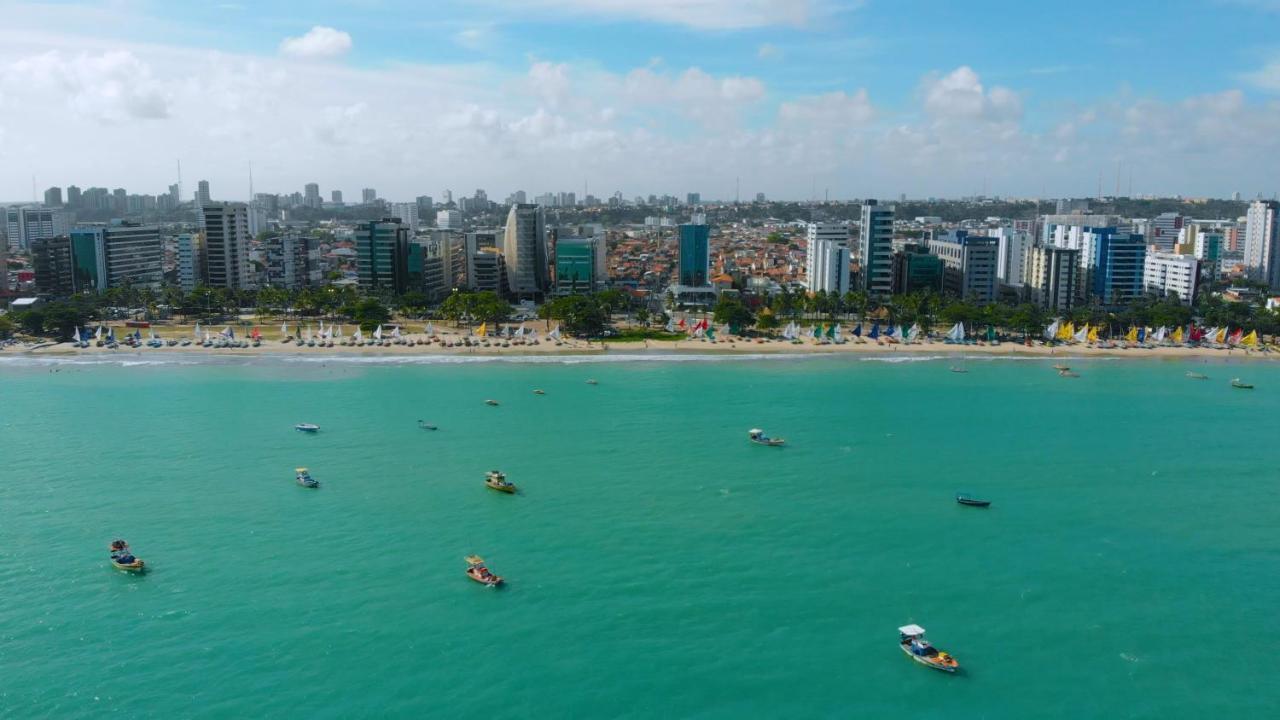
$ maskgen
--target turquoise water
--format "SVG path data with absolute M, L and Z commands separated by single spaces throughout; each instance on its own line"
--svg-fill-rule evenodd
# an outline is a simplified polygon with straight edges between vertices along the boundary
M 968 361 L 969 374 L 948 373 L 951 360 L 893 363 L 845 358 L 698 362 L 364 364 L 313 360 L 144 365 L 0 362 L 0 716 L 71 718 L 423 718 L 849 718 L 1177 718 L 1269 716 L 1280 700 L 1269 657 L 1280 626 L 1280 474 L 1275 463 L 1280 366 L 1199 364 L 1211 381 L 1187 380 L 1183 363 L 1075 360 L 1080 379 L 1061 379 L 1041 361 Z M 896 627 L 914 621 L 964 665 L 955 677 L 915 665 L 896 648 Z M 107 542 L 124 536 L 152 570 L 134 578 L 107 567 Z M 509 584 L 496 592 L 466 580 L 462 558 L 481 553 Z M 524 492 L 511 498 L 483 488 L 483 474 L 500 467 Z M 790 441 L 782 450 L 749 445 L 745 431 L 755 425 Z M 310 492 L 292 483 L 294 466 L 307 465 L 324 487 Z M 958 507 L 957 489 L 993 499 L 990 511 Z M 1236 375 L 1258 384 L 1252 393 L 1226 385 Z M 315 437 L 291 429 L 304 420 L 324 427 Z M 418 418 L 439 424 L 435 434 L 417 428 Z

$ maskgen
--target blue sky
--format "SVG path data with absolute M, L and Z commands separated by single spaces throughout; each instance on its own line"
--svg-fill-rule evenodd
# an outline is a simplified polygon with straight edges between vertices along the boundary
M 1033 3 L 920 0 L 480 0 L 426 3 L 393 0 L 191 3 L 85 0 L 53 3 L 0 3 L 0 162 L 17 171 L 0 178 L 0 199 L 28 196 L 32 173 L 42 185 L 101 184 L 157 193 L 170 178 L 176 160 L 238 196 L 251 161 L 261 190 L 291 191 L 312 180 L 353 193 L 370 184 L 392 199 L 485 187 L 492 195 L 590 187 L 595 194 L 698 191 L 723 198 L 739 177 L 745 193 L 804 199 L 820 186 L 835 197 L 957 195 L 982 191 L 1016 196 L 1092 194 L 1101 172 L 1112 191 L 1118 165 L 1124 182 L 1133 174 L 1135 193 L 1209 195 L 1273 193 L 1280 183 L 1280 0 Z M 26 108 L 18 118 L 6 106 Z

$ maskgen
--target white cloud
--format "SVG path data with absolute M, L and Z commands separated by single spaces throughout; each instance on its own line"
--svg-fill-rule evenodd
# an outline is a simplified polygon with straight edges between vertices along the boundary
M 340 57 L 350 51 L 353 43 L 351 37 L 348 33 L 324 26 L 315 26 L 305 34 L 299 37 L 287 37 L 281 43 L 279 49 L 282 55 L 306 59 L 323 59 Z
M 783 54 L 782 50 L 776 46 L 770 43 L 762 43 L 757 50 L 757 57 L 761 59 L 770 60 L 780 59 Z
M 151 67 L 130 52 L 118 51 L 69 55 L 57 50 L 52 50 L 20 59 L 0 68 L 0 88 L 7 86 L 12 90 L 23 86 L 50 99 L 63 101 L 71 110 L 92 121 L 118 122 L 133 119 L 159 119 L 169 116 L 168 98 L 161 84 L 154 79 Z
M 986 91 L 978 75 L 971 67 L 963 66 L 944 76 L 928 75 L 922 85 L 924 109 L 936 119 L 982 119 L 994 122 L 1007 122 L 1020 120 L 1022 112 L 1021 100 L 1013 90 L 997 86 Z
M 1243 76 L 1244 81 L 1254 86 L 1267 91 L 1280 93 L 1280 56 L 1271 60 L 1258 70 Z

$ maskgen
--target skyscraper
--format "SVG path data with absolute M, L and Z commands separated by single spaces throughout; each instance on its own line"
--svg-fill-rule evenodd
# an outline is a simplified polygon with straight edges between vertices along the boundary
M 417 231 L 419 226 L 419 221 L 418 208 L 416 203 L 395 203 L 391 205 L 391 215 L 400 219 L 411 234 Z
M 953 230 L 929 242 L 930 252 L 940 257 L 946 268 L 944 279 L 944 290 L 957 296 L 979 303 L 991 303 L 996 299 L 998 287 L 997 273 L 998 257 L 998 238 L 974 236 L 963 230 Z
M 1116 228 L 1090 228 L 1085 235 L 1085 246 L 1091 255 L 1085 275 L 1087 295 L 1098 299 L 1103 305 L 1113 307 L 1125 305 L 1144 294 L 1143 278 L 1146 253 L 1146 240 L 1142 234 L 1121 232 Z
M 409 289 L 410 277 L 410 244 L 408 230 L 398 221 L 390 218 L 377 221 L 365 221 L 358 224 L 355 233 L 358 275 L 360 288 L 367 291 L 386 290 L 399 294 Z
M 710 228 L 703 221 L 679 225 L 679 285 L 690 287 L 704 287 L 709 285 L 710 268 L 709 241 Z
M 1178 241 L 1179 232 L 1184 226 L 1186 218 L 1178 213 L 1168 212 L 1159 215 L 1151 221 L 1149 243 L 1156 246 L 1160 251 L 1168 252 L 1173 250 Z
M 377 199 L 377 193 L 375 189 L 371 188 L 364 188 L 362 191 L 362 202 L 366 205 L 374 204 Z
M 590 293 L 603 289 L 604 278 L 599 277 L 598 272 L 605 249 L 603 237 L 562 237 L 557 239 L 555 249 L 556 277 L 556 294 L 563 295 Z
M 320 193 L 319 187 L 317 183 L 307 183 L 304 187 L 304 205 L 310 208 L 319 209 L 323 203 Z
M 66 235 L 70 228 L 70 216 L 67 210 L 29 207 L 25 208 L 11 207 L 5 210 L 4 219 L 10 248 L 26 250 L 36 240 Z
M 76 292 L 90 290 L 102 291 L 116 287 L 126 287 L 160 289 L 163 279 L 163 248 L 158 226 L 119 222 L 109 225 L 76 227 L 70 233 L 73 269 L 73 285 Z
M 874 298 L 886 298 L 891 295 L 893 287 L 893 253 L 894 207 L 877 204 L 877 200 L 871 199 L 866 201 L 862 207 L 861 230 L 859 245 L 859 259 L 863 292 Z
M 248 256 L 249 244 L 248 221 L 248 206 L 243 203 L 210 203 L 202 206 L 201 211 L 205 234 L 204 255 L 202 259 L 203 281 L 207 286 L 237 289 L 250 289 L 253 283 Z
M 460 211 L 456 210 L 439 210 L 436 214 L 436 226 L 438 229 L 451 230 L 462 230 L 462 216 Z
M 343 194 L 341 190 L 332 190 L 331 193 L 331 202 L 336 205 L 343 205 Z
M 1273 288 L 1280 288 L 1280 202 L 1259 200 L 1252 203 L 1247 211 L 1244 254 L 1245 265 L 1253 279 L 1266 283 Z
M 44 206 L 49 208 L 62 207 L 62 191 L 60 187 L 51 187 L 44 192 Z
M 544 211 L 536 205 L 516 204 L 510 208 L 504 233 L 503 247 L 509 292 L 517 296 L 544 296 L 549 289 L 549 255 Z
M 200 233 L 185 233 L 177 235 L 177 271 L 179 285 L 183 292 L 189 293 L 193 291 L 197 285 L 203 281 L 204 236 Z
M 1046 310 L 1062 313 L 1069 312 L 1075 304 L 1077 280 L 1080 271 L 1079 250 L 1039 244 L 1028 248 L 1023 281 L 1031 302 Z
M 202 207 L 211 203 L 210 187 L 208 181 L 204 180 L 200 180 L 198 183 L 196 197 L 197 204 Z
M 842 223 L 809 223 L 807 227 L 807 288 L 810 293 L 821 292 L 834 292 L 842 296 L 850 290 L 851 255 L 849 247 L 849 227 Z
M 66 196 L 66 205 L 70 208 L 78 208 L 81 203 L 81 190 L 78 186 L 72 185 L 67 187 Z

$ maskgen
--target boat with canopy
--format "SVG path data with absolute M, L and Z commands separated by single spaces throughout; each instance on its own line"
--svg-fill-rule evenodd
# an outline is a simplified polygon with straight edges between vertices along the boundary
M 944 672 L 953 673 L 959 669 L 959 664 L 951 655 L 934 647 L 924 638 L 925 629 L 918 625 L 910 624 L 899 628 L 900 638 L 900 648 L 910 657 L 919 663 Z

